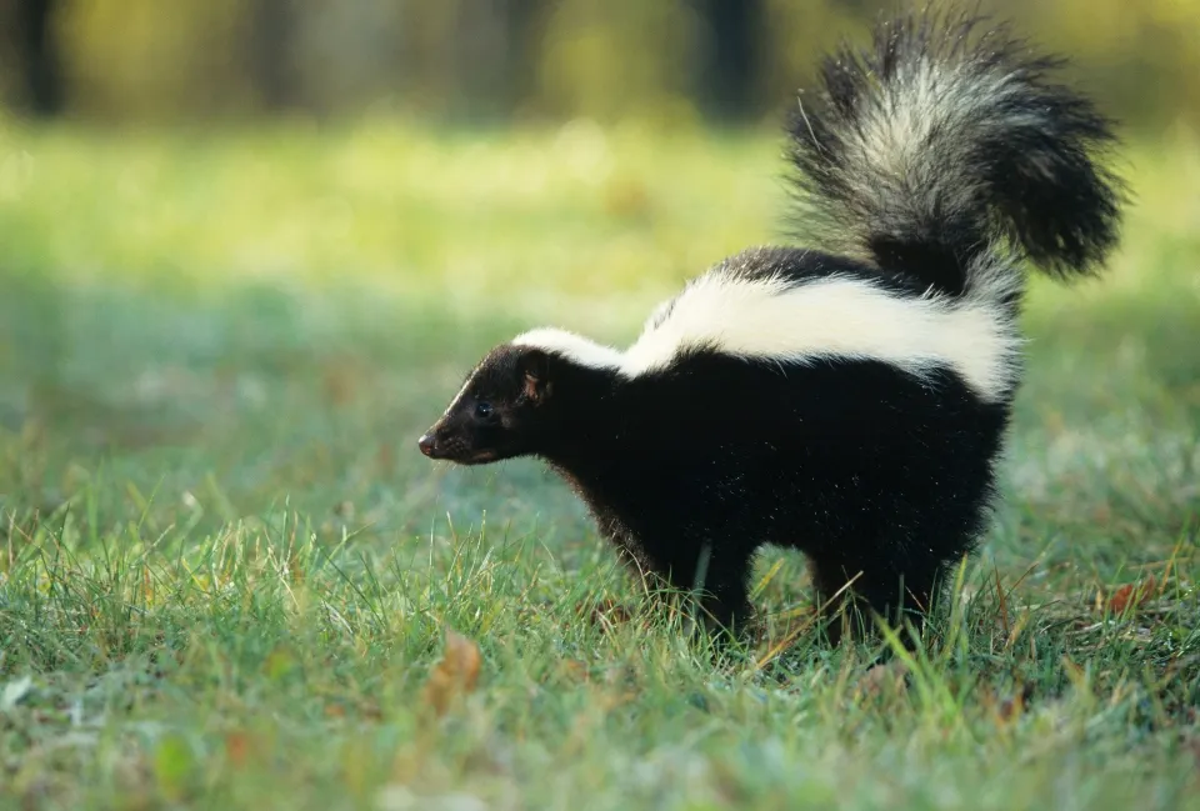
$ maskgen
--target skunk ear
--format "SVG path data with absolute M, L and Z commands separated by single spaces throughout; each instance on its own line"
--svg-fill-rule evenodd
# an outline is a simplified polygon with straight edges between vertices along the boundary
M 553 386 L 550 378 L 549 359 L 547 354 L 539 350 L 534 349 L 523 353 L 521 360 L 521 367 L 523 375 L 523 387 L 526 398 L 535 404 L 539 404 L 543 402 L 551 395 Z

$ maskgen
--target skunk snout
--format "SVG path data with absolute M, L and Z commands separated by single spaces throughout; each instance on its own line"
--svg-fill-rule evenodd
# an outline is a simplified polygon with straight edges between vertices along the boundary
M 440 420 L 431 427 L 427 429 L 417 442 L 418 448 L 423 455 L 432 460 L 442 460 L 457 461 L 467 449 L 467 438 L 458 426 L 449 424 L 444 420 Z
M 464 425 L 459 421 L 440 421 L 425 432 L 417 441 L 418 448 L 423 455 L 431 460 L 442 461 L 465 465 L 478 464 L 495 460 L 498 456 L 497 451 L 485 440 L 478 436 L 478 432 L 469 423 Z

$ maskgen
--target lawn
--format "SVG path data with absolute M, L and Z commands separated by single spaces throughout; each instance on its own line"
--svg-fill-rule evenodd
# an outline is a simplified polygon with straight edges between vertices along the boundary
M 869 671 L 880 645 L 823 648 L 806 623 L 810 602 L 801 558 L 764 553 L 755 600 L 769 618 L 766 639 L 719 662 L 683 634 L 679 618 L 650 611 L 564 486 L 531 461 L 463 471 L 429 463 L 414 444 L 489 345 L 531 325 L 551 323 L 626 342 L 659 297 L 724 254 L 781 233 L 784 195 L 774 133 L 717 136 L 588 127 L 495 134 L 421 130 L 379 120 L 348 128 L 199 133 L 26 128 L 0 121 L 0 808 L 572 809 L 875 808 L 1069 809 L 1200 808 L 1200 559 L 1200 141 L 1181 134 L 1136 143 L 1123 166 L 1137 196 L 1108 278 L 1068 290 L 1036 283 L 1026 315 L 1031 358 L 1004 470 L 1005 503 L 919 657 Z

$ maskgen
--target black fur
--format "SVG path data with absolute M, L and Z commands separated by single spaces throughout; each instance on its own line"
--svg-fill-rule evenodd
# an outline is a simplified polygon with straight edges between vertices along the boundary
M 800 550 L 810 557 L 820 598 L 825 601 L 861 572 L 855 591 L 879 612 L 891 613 L 900 606 L 927 608 L 939 573 L 965 553 L 965 542 L 981 531 L 983 509 L 991 494 L 991 464 L 1007 414 L 1004 404 L 980 405 L 954 375 L 942 372 L 927 384 L 880 362 L 839 362 L 786 370 L 700 351 L 665 373 L 623 381 L 606 370 L 584 370 L 586 379 L 564 389 L 555 408 L 560 433 L 536 451 L 563 473 L 592 508 L 602 529 L 647 573 L 662 575 L 674 587 L 693 589 L 699 555 L 706 545 L 710 553 L 703 588 L 713 596 L 705 606 L 716 621 L 725 626 L 745 617 L 747 577 L 754 551 L 764 542 Z M 905 598 L 898 599 L 898 577 L 906 575 Z
M 985 526 L 1017 378 L 997 393 L 976 391 L 948 365 L 914 373 L 878 359 L 752 360 L 722 354 L 720 345 L 686 348 L 662 369 L 632 374 L 600 353 L 587 365 L 565 352 L 512 343 L 495 348 L 471 374 L 458 398 L 419 444 L 428 456 L 469 464 L 531 454 L 549 461 L 588 503 L 601 530 L 641 572 L 689 590 L 702 569 L 706 608 L 716 623 L 739 626 L 747 615 L 747 579 L 754 551 L 767 542 L 806 553 L 821 600 L 829 600 L 853 580 L 849 595 L 894 622 L 902 609 L 919 625 L 946 571 L 970 552 Z M 957 302 L 1015 303 L 1020 294 L 1018 259 L 1029 259 L 1060 275 L 1088 273 L 1115 241 L 1119 194 L 1116 184 L 1090 157 L 1090 147 L 1111 138 L 1106 124 L 1085 99 L 1044 79 L 1050 61 L 1024 56 L 1016 43 L 997 31 L 969 40 L 971 21 L 908 17 L 881 27 L 872 53 L 843 53 L 824 67 L 821 105 L 807 107 L 793 129 L 793 157 L 811 208 L 824 220 L 818 250 L 759 247 L 730 258 L 713 270 L 731 286 L 776 279 L 798 286 L 834 276 L 869 283 L 893 298 L 910 301 L 934 288 Z M 651 318 L 651 330 L 687 303 L 674 298 Z M 985 308 L 979 318 L 1013 319 L 1010 308 Z M 918 85 L 928 79 L 941 95 L 931 96 Z M 918 74 L 933 62 L 935 79 Z
M 821 600 L 831 599 L 852 578 L 854 593 L 875 610 L 895 619 L 897 608 L 914 608 L 917 624 L 945 567 L 957 562 L 983 527 L 985 509 L 992 495 L 992 466 L 1008 414 L 1008 402 L 982 404 L 953 373 L 940 369 L 922 380 L 879 361 L 832 361 L 799 368 L 748 362 L 708 350 L 693 352 L 664 371 L 628 379 L 613 370 L 584 367 L 554 353 L 506 345 L 493 351 L 470 380 L 458 406 L 430 432 L 432 455 L 469 463 L 530 454 L 547 460 L 589 504 L 601 531 L 644 573 L 676 588 L 693 589 L 700 552 L 710 550 L 704 585 L 707 612 L 721 625 L 735 625 L 747 615 L 746 580 L 754 552 L 763 542 L 798 549 L 808 554 Z M 487 420 L 475 414 L 480 400 L 493 406 Z M 486 460 L 472 456 L 480 448 L 489 448 Z M 504 445 L 491 435 L 503 425 Z

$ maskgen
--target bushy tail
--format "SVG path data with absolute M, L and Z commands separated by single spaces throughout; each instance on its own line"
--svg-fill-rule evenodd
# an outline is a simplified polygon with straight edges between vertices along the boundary
M 914 275 L 937 288 L 957 294 L 970 287 L 979 254 L 1011 251 L 1048 273 L 1063 279 L 1093 273 L 1117 240 L 1122 184 L 1095 160 L 1115 139 L 1108 120 L 1083 96 L 1047 76 L 1062 60 L 1030 53 L 1001 26 L 981 32 L 982 17 L 913 13 L 878 26 L 871 49 L 859 52 L 845 46 L 822 64 L 816 98 L 805 96 L 789 124 L 792 163 L 800 171 L 795 183 L 808 210 L 800 223 L 824 248 L 856 253 L 890 271 Z

